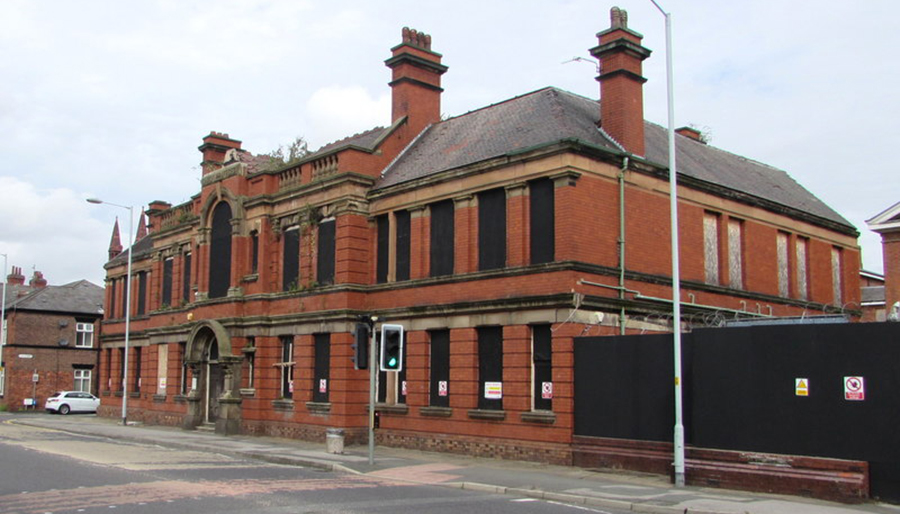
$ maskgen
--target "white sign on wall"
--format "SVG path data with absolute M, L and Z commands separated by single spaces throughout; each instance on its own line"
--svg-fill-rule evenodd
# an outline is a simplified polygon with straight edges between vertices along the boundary
M 860 376 L 848 376 L 844 378 L 844 388 L 845 400 L 854 401 L 861 401 L 865 400 L 865 390 L 864 377 Z
M 485 382 L 484 389 L 484 396 L 486 399 L 495 400 L 502 399 L 502 382 Z

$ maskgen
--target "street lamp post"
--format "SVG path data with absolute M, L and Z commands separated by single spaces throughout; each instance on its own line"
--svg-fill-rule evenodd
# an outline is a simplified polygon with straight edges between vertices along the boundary
M 130 320 L 131 304 L 132 268 L 133 230 L 133 215 L 134 211 L 133 206 L 126 206 L 113 203 L 94 198 L 90 198 L 86 201 L 93 204 L 106 204 L 125 209 L 129 211 L 129 235 L 127 263 L 125 325 L 123 375 L 122 414 L 122 426 L 127 426 L 128 375 L 129 357 Z
M 670 201 L 673 311 L 673 337 L 675 405 L 674 448 L 674 474 L 676 487 L 683 487 L 685 482 L 684 428 L 682 418 L 682 365 L 681 342 L 681 313 L 677 196 L 677 175 L 675 145 L 674 114 L 673 69 L 671 14 L 662 9 L 656 0 L 650 0 L 665 17 L 666 39 L 667 108 L 668 112 L 668 163 L 670 183 Z

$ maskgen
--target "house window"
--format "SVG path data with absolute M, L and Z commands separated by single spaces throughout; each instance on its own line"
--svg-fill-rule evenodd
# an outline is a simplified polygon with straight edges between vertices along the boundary
M 396 228 L 396 243 L 395 280 L 400 281 L 409 280 L 410 276 L 410 253 L 411 231 L 411 220 L 410 211 L 404 211 L 395 212 Z
M 119 371 L 120 377 L 119 390 L 122 391 L 125 389 L 125 375 L 126 377 L 125 368 L 125 358 L 126 354 L 125 352 L 125 348 L 119 348 Z
M 187 376 L 188 366 L 186 356 L 186 342 L 179 342 L 178 344 L 179 358 L 181 365 L 179 380 L 179 394 L 183 395 L 187 394 Z
M 162 307 L 170 307 L 172 303 L 173 268 L 174 260 L 172 257 L 164 259 L 163 270 L 162 299 Z
M 244 374 L 246 379 L 245 387 L 249 389 L 255 389 L 255 353 L 251 351 L 245 353 L 246 373 Z M 251 336 L 247 338 L 247 347 L 250 349 L 255 349 L 255 337 Z
M 124 276 L 121 280 L 122 300 L 122 305 L 121 312 L 123 317 L 130 313 L 129 309 L 131 300 L 129 297 L 132 292 L 128 290 L 128 278 Z
M 108 348 L 105 353 L 106 358 L 105 367 L 105 375 L 107 378 L 106 390 L 111 392 L 113 383 L 112 372 L 112 357 L 113 353 L 111 348 Z
M 252 231 L 250 235 L 251 239 L 251 274 L 258 274 L 259 249 L 259 235 L 258 231 Z
M 188 303 L 191 301 L 191 274 L 192 254 L 188 252 L 183 255 L 182 285 L 182 298 L 183 302 Z
M 216 298 L 225 297 L 230 286 L 231 270 L 232 238 L 232 211 L 227 202 L 220 202 L 213 210 L 210 244 L 209 281 L 209 298 Z
M 453 200 L 448 200 L 435 203 L 430 206 L 430 276 L 434 277 L 452 274 L 454 266 L 455 230 L 455 209 Z
M 377 245 L 376 268 L 376 283 L 386 283 L 388 278 L 389 264 L 389 236 L 390 228 L 388 215 L 381 215 L 376 218 L 377 232 Z
M 293 336 L 281 336 L 281 362 L 275 364 L 281 369 L 280 382 L 281 397 L 285 399 L 291 399 L 293 395 L 294 366 L 293 341 Z
M 323 334 L 314 334 L 314 374 L 313 393 L 312 397 L 314 402 L 328 402 L 330 385 L 329 381 L 330 359 L 330 334 L 325 333 Z
M 553 385 L 552 378 L 552 333 L 550 324 L 532 325 L 532 404 L 534 410 L 552 410 Z
M 282 237 L 283 247 L 283 260 L 282 291 L 289 291 L 298 289 L 299 283 L 299 270 L 300 258 L 299 254 L 300 246 L 300 233 L 299 226 L 293 226 L 285 230 Z
M 138 282 L 137 315 L 141 315 L 145 314 L 146 310 L 147 282 L 147 271 L 142 271 L 138 273 Z
M 335 265 L 336 233 L 336 222 L 334 218 L 321 221 L 318 227 L 317 256 L 317 282 L 321 285 L 334 283 Z
M 705 282 L 709 284 L 719 285 L 719 245 L 718 241 L 719 223 L 719 217 L 717 214 L 708 212 L 704 214 L 704 244 Z
M 157 368 L 156 372 L 157 380 L 157 389 L 156 394 L 161 395 L 166 395 L 168 383 L 168 361 L 169 345 L 164 343 L 157 345 Z
M 842 250 L 837 247 L 832 247 L 831 252 L 831 261 L 834 305 L 838 306 L 842 306 L 843 302 L 842 287 Z
M 796 263 L 797 271 L 796 275 L 797 281 L 797 294 L 799 299 L 804 300 L 808 300 L 808 252 L 809 240 L 806 238 L 798 238 L 796 244 Z
M 479 256 L 479 270 L 489 270 L 503 268 L 506 264 L 506 191 L 499 188 L 477 194 L 478 202 L 478 234 Z
M 743 289 L 743 256 L 742 252 L 743 246 L 742 242 L 743 222 L 735 219 L 728 219 L 728 252 L 729 274 L 729 283 L 732 288 Z
M 479 388 L 478 408 L 488 410 L 502 410 L 503 348 L 502 327 L 481 327 L 477 329 L 478 339 Z
M 73 390 L 89 393 L 91 392 L 91 369 L 74 369 L 74 379 Z
M 106 314 L 106 319 L 115 319 L 116 297 L 116 290 L 117 282 L 114 278 L 109 281 L 109 299 L 108 308 Z
M 80 348 L 92 348 L 93 344 L 93 337 L 94 327 L 93 323 L 81 322 L 76 322 L 76 334 L 75 347 Z
M 142 347 L 134 347 L 134 370 L 132 384 L 132 392 L 139 393 L 141 389 L 141 385 L 142 353 Z
M 778 291 L 780 296 L 785 297 L 789 296 L 790 273 L 789 272 L 789 251 L 788 247 L 789 241 L 789 234 L 782 232 L 778 232 L 776 239 L 777 270 L 778 276 Z
M 530 220 L 530 260 L 532 264 L 552 262 L 555 258 L 555 242 L 554 193 L 555 187 L 553 181 L 545 178 L 529 182 Z
M 429 331 L 430 341 L 430 398 L 429 405 L 439 407 L 449 407 L 449 384 L 450 366 L 449 362 L 450 352 L 450 330 L 443 329 Z

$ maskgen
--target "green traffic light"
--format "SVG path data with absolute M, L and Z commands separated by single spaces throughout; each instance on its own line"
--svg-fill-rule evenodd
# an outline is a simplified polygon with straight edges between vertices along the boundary
M 391 357 L 388 362 L 388 365 L 391 367 L 395 367 L 397 363 L 397 361 L 396 357 Z

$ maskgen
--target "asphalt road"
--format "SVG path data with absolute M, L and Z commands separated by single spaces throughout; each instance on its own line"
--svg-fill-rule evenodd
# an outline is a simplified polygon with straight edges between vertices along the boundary
M 480 514 L 525 513 L 617 512 L 531 499 L 415 484 L 384 479 L 244 460 L 209 452 L 179 450 L 79 435 L 0 422 L 0 513 L 53 513 L 76 512 L 161 513 L 165 514 L 253 512 L 265 514 L 284 513 L 453 513 L 476 512 Z

